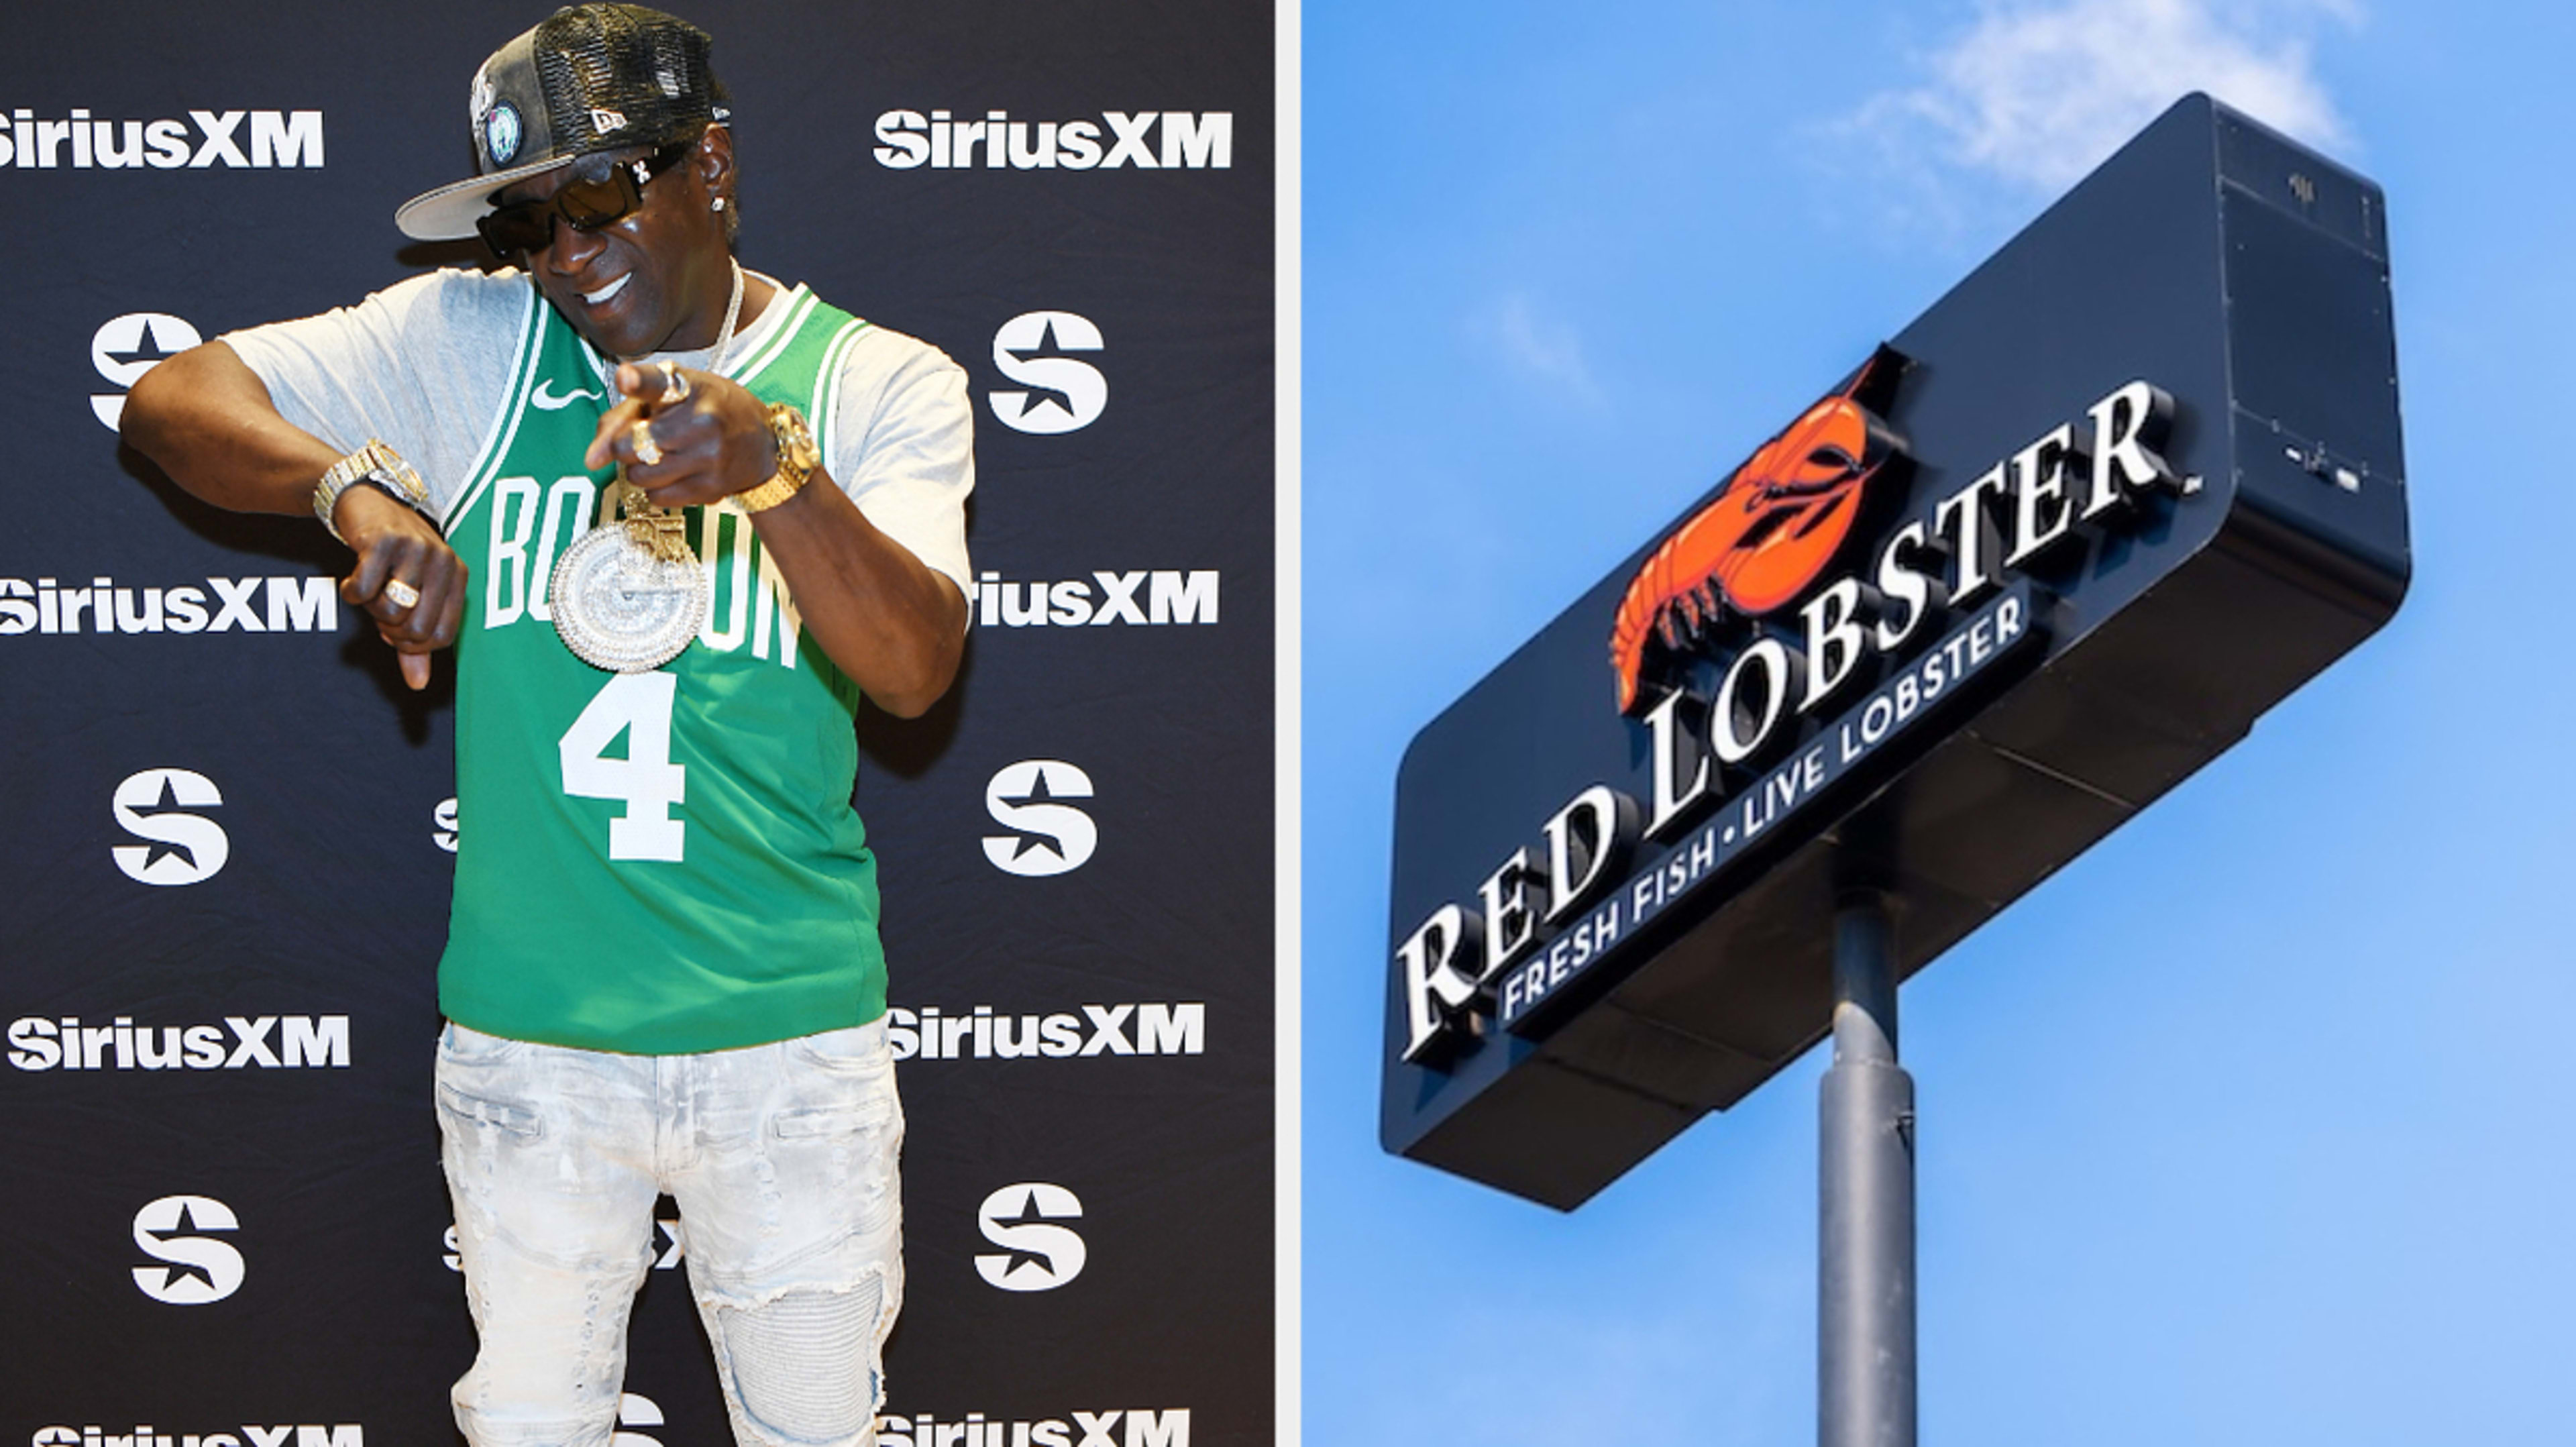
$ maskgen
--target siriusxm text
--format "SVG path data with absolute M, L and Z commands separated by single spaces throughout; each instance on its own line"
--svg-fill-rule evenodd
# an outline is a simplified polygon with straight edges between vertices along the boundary
M 1213 570 L 1141 570 L 1122 572 L 1098 570 L 1089 578 L 1047 582 L 1002 580 L 997 572 L 981 572 L 977 588 L 976 623 L 984 627 L 1215 624 L 1219 617 L 1220 572 Z
M 102 575 L 85 586 L 63 586 L 54 578 L 0 578 L 0 635 L 107 633 L 294 632 L 336 633 L 340 624 L 335 580 L 327 576 L 208 578 L 205 586 L 130 587 Z
M 1189 1447 L 1190 1410 L 1185 1408 L 1157 1410 L 1143 1408 L 1070 1413 L 1070 1419 L 1004 1420 L 973 1411 L 956 1421 L 925 1413 L 912 1416 L 886 1415 L 878 1418 L 878 1447 Z
M 1104 112 L 1098 124 L 1091 120 L 1033 121 L 1012 119 L 1006 110 L 988 110 L 979 117 L 959 118 L 949 111 L 896 109 L 883 112 L 876 119 L 874 158 L 888 168 L 1068 169 L 1075 170 L 1231 168 L 1233 113 L 1172 111 Z
M 19 1070 L 138 1070 L 346 1067 L 350 1064 L 349 1017 L 345 1015 L 226 1017 L 222 1024 L 140 1025 L 123 1015 L 104 1025 L 84 1024 L 79 1017 L 19 1017 L 7 1027 L 8 1063 Z
M 1206 1007 L 1204 1002 L 1083 1004 L 1079 1012 L 1000 1014 L 983 1004 L 963 1013 L 943 1013 L 938 1007 L 892 1007 L 888 1013 L 888 1038 L 893 1058 L 930 1060 L 1048 1058 L 1147 1055 L 1196 1055 L 1204 1052 Z
M 130 1429 L 103 1429 L 93 1424 L 78 1429 L 59 1425 L 37 1429 L 32 1438 L 33 1447 L 364 1447 L 363 1428 L 357 1424 L 294 1424 L 271 1426 L 248 1425 L 205 1432 L 162 1431 L 149 1424 L 139 1424 Z
M 189 110 L 187 119 L 97 119 L 86 108 L 73 108 L 61 119 L 40 118 L 22 107 L 0 118 L 0 165 L 21 169 L 232 168 L 322 168 L 325 151 L 323 113 L 317 110 Z

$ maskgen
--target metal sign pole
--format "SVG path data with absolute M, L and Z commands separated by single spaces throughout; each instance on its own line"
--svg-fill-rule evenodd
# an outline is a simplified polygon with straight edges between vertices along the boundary
M 1916 1442 L 1916 1354 L 1912 1080 L 1897 1060 L 1896 983 L 1892 931 L 1886 899 L 1875 890 L 1846 894 L 1836 905 L 1834 958 L 1833 1060 L 1821 1088 L 1819 1332 L 1819 1447 L 1913 1447 Z

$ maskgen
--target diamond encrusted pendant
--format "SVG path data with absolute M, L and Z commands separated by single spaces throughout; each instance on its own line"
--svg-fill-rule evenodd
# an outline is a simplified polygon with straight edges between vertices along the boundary
M 678 511 L 649 507 L 638 490 L 621 478 L 613 484 L 622 518 L 590 530 L 563 551 L 548 586 L 556 632 L 570 652 L 595 667 L 625 674 L 652 670 L 678 656 L 702 629 L 710 611 L 709 589 L 698 559 L 686 543 L 685 520 Z

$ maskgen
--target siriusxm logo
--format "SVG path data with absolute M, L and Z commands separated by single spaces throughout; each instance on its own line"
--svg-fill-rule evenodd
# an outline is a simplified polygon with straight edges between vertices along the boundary
M 207 578 L 206 586 L 122 587 L 103 575 L 84 587 L 59 585 L 55 578 L 0 578 L 0 635 L 104 634 L 259 632 L 337 633 L 340 625 L 336 580 L 328 576 Z
M 116 1016 L 108 1026 L 83 1025 L 79 1017 L 21 1017 L 9 1023 L 7 1063 L 23 1071 L 328 1068 L 347 1068 L 351 1062 L 348 1015 L 292 1016 L 225 1017 L 223 1024 L 136 1026 L 129 1016 Z
M 958 120 L 948 111 L 895 109 L 877 117 L 875 159 L 893 169 L 948 168 L 1106 170 L 1231 168 L 1232 112 L 1103 112 L 1100 125 L 1086 119 L 1035 122 L 1011 119 L 1006 110 L 988 110 L 980 119 Z
M 617 1427 L 621 1429 L 650 1426 L 657 1427 L 665 1425 L 665 1415 L 653 1399 L 631 1392 L 622 1392 L 620 1398 Z M 659 1447 L 659 1440 L 638 1432 L 619 1430 L 610 1438 L 609 1447 Z
M 363 1427 L 358 1424 L 294 1424 L 271 1426 L 250 1425 L 199 1432 L 176 1433 L 159 1431 L 147 1423 L 126 1430 L 105 1430 L 95 1424 L 78 1429 L 59 1425 L 38 1429 L 32 1439 L 34 1447 L 364 1447 Z
M 1097 828 L 1088 814 L 1061 800 L 1092 798 L 1093 785 L 1084 770 L 1059 760 L 1026 760 L 1003 767 L 988 783 L 986 798 L 989 815 L 1010 833 L 984 836 L 982 843 L 990 863 L 1003 871 L 1025 877 L 1052 876 L 1079 868 L 1090 859 L 1097 846 Z
M 1086 579 L 1020 582 L 1001 579 L 999 572 L 982 572 L 976 592 L 976 622 L 983 627 L 1008 627 L 1215 624 L 1219 616 L 1220 573 L 1216 570 L 1138 570 L 1122 572 L 1099 570 Z
M 1205 1002 L 1082 1004 L 1080 1013 L 998 1015 L 990 1005 L 976 1005 L 968 1013 L 942 1012 L 938 1007 L 891 1007 L 888 1013 L 888 1042 L 893 1059 L 951 1060 L 1196 1055 L 1204 1053 Z
M 41 119 L 21 107 L 0 120 L 0 166 L 30 169 L 208 168 L 217 165 L 235 168 L 322 168 L 325 153 L 323 115 L 319 110 L 189 111 L 187 123 L 176 119 L 132 120 L 93 119 L 88 108 L 73 108 L 65 119 Z
M 1066 311 L 1035 311 L 1014 316 L 997 328 L 991 352 L 996 368 L 1021 389 L 993 391 L 988 397 L 996 418 L 1014 430 L 1035 435 L 1059 435 L 1084 428 L 1104 413 L 1109 388 L 1104 373 L 1075 354 L 1100 352 L 1106 345 L 1101 331 L 1089 319 Z
M 110 431 L 119 429 L 126 391 L 162 360 L 200 344 L 202 338 L 194 326 L 182 318 L 162 313 L 130 313 L 109 319 L 94 335 L 91 350 L 92 363 L 101 377 L 120 391 L 90 395 L 93 412 Z
M 212 1303 L 234 1295 L 246 1277 L 245 1261 L 238 1250 L 212 1233 L 230 1233 L 240 1228 L 238 1218 L 224 1202 L 196 1194 L 159 1197 L 143 1206 L 134 1217 L 132 1235 L 137 1248 L 163 1265 L 131 1268 L 134 1284 L 150 1299 L 165 1304 L 186 1306 Z
M 1020 1182 L 990 1192 L 979 1209 L 979 1226 L 986 1240 L 1003 1250 L 974 1257 L 976 1271 L 988 1284 L 1004 1290 L 1022 1292 L 1050 1290 L 1065 1285 L 1079 1275 L 1088 1257 L 1084 1238 L 1061 1222 L 1081 1219 L 1082 1205 L 1071 1190 L 1051 1182 Z
M 220 824 L 191 810 L 222 805 L 219 788 L 203 774 L 179 768 L 143 769 L 121 781 L 112 797 L 112 812 L 120 827 L 150 844 L 113 846 L 109 853 L 121 871 L 136 882 L 157 886 L 180 886 L 199 883 L 219 872 L 229 856 L 229 839 Z
M 1031 1420 L 989 1419 L 982 1412 L 970 1412 L 961 1419 L 948 1420 L 927 1412 L 912 1416 L 886 1415 L 878 1417 L 878 1447 L 1190 1447 L 1190 1410 L 1131 1408 L 1095 1412 L 1075 1411 L 1068 1417 Z

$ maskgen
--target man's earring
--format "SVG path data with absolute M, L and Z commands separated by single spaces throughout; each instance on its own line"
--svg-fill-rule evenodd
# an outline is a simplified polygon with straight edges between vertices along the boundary
M 717 212 L 721 212 L 725 209 L 726 203 L 726 198 L 719 196 L 713 199 L 711 209 Z

